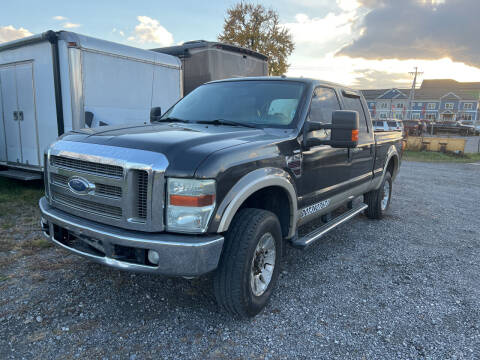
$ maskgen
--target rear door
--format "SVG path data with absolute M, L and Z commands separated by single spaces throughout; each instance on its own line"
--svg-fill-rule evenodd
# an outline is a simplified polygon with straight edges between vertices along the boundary
M 6 159 L 8 162 L 21 163 L 21 144 L 19 127 L 18 116 L 17 91 L 16 84 L 15 65 L 0 67 L 0 78 L 2 97 L 2 103 L 4 127 L 5 136 L 4 140 L 6 149 Z
M 5 137 L 4 141 L 6 145 L 6 160 L 9 162 L 30 165 L 40 165 L 39 155 L 34 95 L 32 62 L 10 65 L 0 68 L 0 76 L 2 99 L 3 118 Z
M 32 63 L 22 64 L 16 65 L 16 79 L 17 93 L 18 115 L 18 120 L 20 131 L 22 163 L 28 165 L 40 165 L 37 133 L 38 135 L 35 108 L 33 76 Z
M 367 109 L 366 104 L 357 92 L 343 91 L 342 94 L 345 110 L 353 110 L 359 112 L 359 137 L 358 146 L 349 150 L 350 172 L 352 181 L 351 186 L 356 186 L 364 184 L 371 180 L 373 172 L 374 159 L 375 143 L 373 131 L 371 127 L 371 122 L 367 116 L 365 109 Z
M 303 151 L 303 173 L 300 179 L 298 188 L 300 195 L 300 200 L 299 207 L 305 207 L 327 199 L 343 190 L 350 177 L 348 166 L 348 149 L 343 149 L 333 148 L 329 145 L 312 146 L 309 150 Z M 340 103 L 337 92 L 333 88 L 323 87 L 316 87 L 311 103 L 309 115 L 309 121 L 317 122 L 325 124 L 331 123 L 333 111 L 342 109 Z M 311 135 L 326 140 L 330 138 L 330 130 L 320 130 L 312 133 Z

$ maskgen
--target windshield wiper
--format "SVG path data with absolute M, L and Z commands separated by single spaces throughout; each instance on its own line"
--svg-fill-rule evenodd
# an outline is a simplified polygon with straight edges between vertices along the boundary
M 158 122 L 176 122 L 189 123 L 189 121 L 187 120 L 182 119 L 174 117 L 168 117 L 155 121 Z
M 259 128 L 259 127 L 251 123 L 246 123 L 236 122 L 231 120 L 221 119 L 215 119 L 213 120 L 204 120 L 196 121 L 196 123 L 203 124 L 221 125 L 240 126 L 252 128 Z

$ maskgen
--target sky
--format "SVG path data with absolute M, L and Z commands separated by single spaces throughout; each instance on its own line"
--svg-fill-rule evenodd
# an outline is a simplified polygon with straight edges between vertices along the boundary
M 340 83 L 358 88 L 411 87 L 412 77 L 409 73 L 417 66 L 423 73 L 420 79 L 450 78 L 460 81 L 480 81 L 480 48 L 478 38 L 480 31 L 480 0 L 267 0 L 254 2 L 274 9 L 279 13 L 282 26 L 290 29 L 296 48 L 288 60 L 290 66 L 287 75 L 309 77 Z M 0 43 L 49 30 L 67 30 L 147 49 L 178 44 L 191 40 L 215 40 L 222 30 L 226 10 L 235 4 L 238 0 L 178 1 L 148 0 L 95 0 L 71 1 L 45 0 L 2 0 L 0 15 Z

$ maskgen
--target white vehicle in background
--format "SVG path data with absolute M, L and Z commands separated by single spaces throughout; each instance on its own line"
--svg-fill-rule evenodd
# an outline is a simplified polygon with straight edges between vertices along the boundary
M 47 32 L 0 45 L 0 163 L 6 170 L 0 171 L 0 175 L 26 180 L 40 178 L 44 163 L 43 152 L 59 135 L 72 130 L 105 125 L 142 124 L 149 122 L 151 107 L 169 108 L 183 96 L 183 84 L 181 60 L 171 55 L 145 50 L 64 31 L 56 32 Z
M 387 119 L 385 120 L 377 120 L 373 121 L 373 125 L 374 131 L 378 132 L 387 131 L 399 131 L 403 133 L 404 128 L 402 123 L 400 120 L 394 119 Z

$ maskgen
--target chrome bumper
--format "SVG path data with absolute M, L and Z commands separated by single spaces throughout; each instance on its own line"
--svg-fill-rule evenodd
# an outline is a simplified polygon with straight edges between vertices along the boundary
M 44 196 L 39 200 L 39 205 L 42 215 L 42 228 L 44 235 L 54 243 L 72 252 L 108 266 L 123 270 L 160 274 L 174 276 L 196 276 L 207 273 L 217 268 L 223 245 L 224 239 L 221 235 L 200 236 L 192 235 L 178 235 L 163 233 L 147 233 L 122 229 L 107 225 L 101 224 L 72 215 L 52 207 L 48 203 Z M 115 246 L 127 248 L 134 251 L 153 250 L 159 254 L 159 261 L 157 265 L 147 263 L 143 264 L 115 259 Z M 97 254 L 72 247 L 63 239 L 55 239 L 55 233 L 60 231 L 74 237 L 79 241 L 88 244 L 100 244 L 105 254 Z

